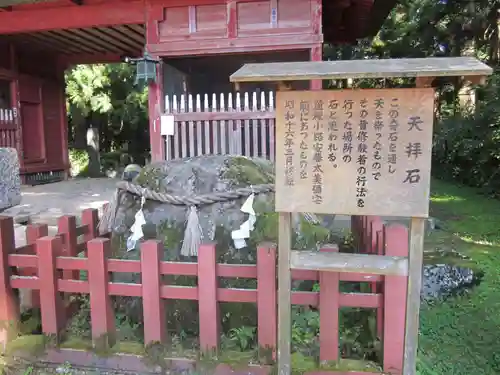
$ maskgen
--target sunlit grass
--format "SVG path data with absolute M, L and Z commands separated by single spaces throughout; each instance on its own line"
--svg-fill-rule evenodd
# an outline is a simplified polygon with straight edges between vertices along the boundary
M 443 375 L 496 374 L 500 372 L 500 201 L 482 196 L 475 189 L 459 186 L 441 181 L 432 181 L 431 215 L 441 220 L 444 230 L 427 235 L 426 247 L 450 247 L 471 258 L 485 274 L 482 283 L 468 294 L 422 308 L 419 349 L 420 364 L 419 375 Z

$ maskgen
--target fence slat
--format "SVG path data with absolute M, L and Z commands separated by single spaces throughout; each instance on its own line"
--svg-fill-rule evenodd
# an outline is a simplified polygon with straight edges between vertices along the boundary
M 275 119 L 270 119 L 268 120 L 269 128 L 269 148 L 270 146 L 269 158 L 271 161 L 275 161 Z M 269 110 L 274 110 L 274 100 L 273 93 L 271 90 L 269 93 Z
M 61 253 L 62 247 L 61 237 L 44 237 L 37 240 L 36 245 L 39 264 L 38 271 L 39 282 L 42 330 L 45 335 L 54 335 L 57 339 L 61 331 L 64 327 L 65 323 L 64 318 L 65 314 L 63 301 L 57 287 L 57 281 L 60 274 L 56 268 L 56 255 Z
M 219 149 L 219 130 L 220 130 L 216 123 L 212 122 L 213 142 L 213 154 L 217 155 L 221 153 Z M 217 98 L 216 94 L 212 94 L 212 102 L 211 109 L 209 109 L 213 112 L 217 112 Z
M 112 303 L 109 292 L 109 276 L 106 256 L 109 252 L 110 248 L 110 241 L 107 239 L 97 238 L 88 242 L 88 277 L 90 294 L 91 322 L 93 345 L 97 348 L 108 348 L 115 344 L 115 335 L 116 337 L 114 315 Z
M 236 125 L 236 121 L 233 119 L 227 121 L 227 125 L 229 154 L 233 155 L 237 155 L 237 146 Z M 227 111 L 230 112 L 234 112 L 232 100 L 232 93 L 228 93 L 227 104 Z
M 382 341 L 384 330 L 384 306 L 382 305 L 376 310 L 377 326 L 377 332 L 378 336 Z M 376 249 L 378 255 L 385 255 L 385 248 L 383 232 L 383 225 L 382 228 L 376 232 Z M 379 283 L 373 283 L 377 286 L 374 292 L 383 295 L 385 288 L 385 282 Z M 385 281 L 384 276 L 382 276 L 384 282 Z
M 383 245 L 378 243 L 378 237 L 383 230 L 383 226 L 382 219 L 378 216 L 370 217 L 368 230 L 369 245 L 370 254 L 385 255 L 383 254 L 384 250 Z M 379 307 L 376 311 L 377 321 L 377 333 L 380 338 L 383 334 L 383 307 Z M 372 293 L 379 293 L 381 287 L 380 283 L 372 282 L 371 285 L 371 289 Z
M 164 343 L 166 338 L 166 326 L 165 303 L 161 297 L 161 290 L 162 276 L 160 270 L 160 264 L 162 257 L 162 253 L 163 247 L 161 241 L 154 241 L 150 240 L 141 245 L 141 261 L 142 293 L 144 330 L 145 344 L 157 342 Z
M 252 135 L 252 143 L 253 145 L 251 155 L 253 157 L 258 157 L 259 155 L 258 129 L 259 125 L 259 121 L 254 119 L 252 121 L 251 119 Z M 252 97 L 252 111 L 258 111 L 257 100 L 257 96 L 256 92 L 253 92 Z
M 267 144 L 268 140 L 267 127 L 267 120 L 259 120 L 260 130 L 261 155 L 261 157 L 266 158 L 267 158 Z M 261 93 L 261 106 L 260 110 L 263 112 L 266 111 L 266 100 L 265 93 L 263 90 Z
M 216 153 L 212 150 L 214 150 L 211 140 L 212 139 L 210 135 L 211 134 L 210 130 L 211 126 L 209 121 L 204 121 L 204 144 L 205 148 L 204 149 L 204 153 L 208 155 Z M 204 97 L 204 107 L 203 107 L 205 112 L 209 112 L 208 94 L 205 94 Z
M 408 277 L 402 276 L 385 276 L 384 311 L 383 358 L 383 367 L 384 371 L 395 375 L 401 374 L 403 369 L 404 347 L 404 342 L 406 318 L 406 308 L 407 286 Z M 409 251 L 408 242 L 409 235 L 408 230 L 404 225 L 393 224 L 384 227 L 385 254 L 388 256 L 408 256 Z
M 235 126 L 234 136 L 236 148 L 235 151 L 235 155 L 243 155 L 242 140 L 242 121 L 240 120 L 235 120 L 236 123 Z M 241 112 L 241 105 L 240 96 L 238 92 L 235 99 L 236 101 L 235 105 L 236 109 L 237 112 Z
M 188 126 L 189 152 L 188 156 L 191 157 L 195 156 L 195 138 L 194 131 L 195 133 L 194 126 L 195 126 L 193 121 L 189 121 Z M 191 113 L 193 112 L 193 99 L 191 94 L 189 94 L 188 97 L 188 112 Z
M 0 322 L 2 325 L 0 328 L 0 340 L 4 345 L 4 349 L 6 344 L 17 336 L 16 323 L 20 320 L 19 305 L 19 301 L 11 285 L 10 278 L 12 275 L 12 270 L 9 266 L 8 259 L 9 253 L 13 252 L 15 245 L 14 226 L 12 217 L 0 217 L 0 299 Z
M 26 238 L 26 245 L 35 245 L 37 240 L 43 237 L 48 236 L 48 226 L 45 224 L 31 224 L 27 226 L 25 234 Z M 26 306 L 34 308 L 40 308 L 40 295 L 39 290 L 26 290 L 25 293 L 26 302 Z M 38 274 L 37 268 L 25 268 L 20 270 L 19 274 L 22 276 L 37 276 Z M 36 247 L 33 247 L 33 254 L 31 255 L 36 255 Z
M 180 138 L 182 143 L 180 144 L 182 145 L 181 150 L 181 158 L 187 158 L 188 136 L 187 125 L 186 121 L 182 121 L 181 124 L 181 131 Z M 185 104 L 186 100 L 184 94 L 182 94 L 180 98 L 180 112 L 182 113 L 186 113 L 186 108 Z
M 83 237 L 83 242 L 87 242 L 97 237 L 98 235 L 98 228 L 97 230 L 99 219 L 99 213 L 97 209 L 90 208 L 83 210 L 81 218 L 82 224 L 87 226 L 87 230 Z
M 221 120 L 219 124 L 220 130 L 220 138 L 221 154 L 224 155 L 228 153 L 227 144 L 226 146 L 227 141 L 226 136 L 226 121 L 222 120 Z M 226 111 L 224 99 L 224 95 L 222 92 L 220 95 L 220 109 L 223 113 L 224 112 Z
M 277 299 L 276 292 L 277 288 L 276 275 L 276 247 L 273 245 L 260 245 L 257 250 L 257 294 L 258 320 L 258 339 L 259 347 L 263 349 L 272 349 L 274 358 L 276 353 L 277 312 Z
M 61 253 L 55 256 L 77 257 L 77 249 L 76 218 L 73 216 L 66 215 L 58 218 L 58 234 L 63 235 L 64 239 L 62 245 Z M 79 271 L 75 270 L 63 270 L 63 279 L 72 279 L 74 280 L 79 279 Z
M 245 156 L 249 157 L 252 155 L 251 150 L 251 146 L 250 125 L 250 121 L 246 119 L 244 122 L 244 126 L 245 148 Z M 248 92 L 244 92 L 244 109 L 245 113 L 250 111 L 249 98 Z
M 180 142 L 180 133 L 181 129 L 178 123 L 174 123 L 174 134 L 173 138 L 174 158 L 176 159 L 180 158 L 181 145 Z M 177 96 L 173 94 L 172 103 L 172 113 L 178 113 L 178 107 Z
M 217 299 L 217 286 L 216 263 L 216 253 L 214 244 L 204 244 L 200 246 L 198 254 L 198 292 L 200 336 L 200 347 L 203 352 L 209 352 L 217 349 L 219 342 L 219 311 Z
M 319 272 L 319 278 L 320 290 L 319 294 L 320 314 L 320 361 L 337 361 L 339 357 L 339 303 L 340 299 L 339 280 L 339 273 L 335 272 Z M 326 245 L 321 248 L 321 252 L 338 252 L 339 248 L 335 245 Z
M 197 121 L 195 125 L 196 127 L 196 132 L 197 152 L 197 156 L 203 155 L 203 147 L 202 149 L 203 144 L 202 129 L 204 125 L 201 121 Z M 201 104 L 201 99 L 199 94 L 197 94 L 196 97 L 196 112 L 200 112 L 202 111 Z

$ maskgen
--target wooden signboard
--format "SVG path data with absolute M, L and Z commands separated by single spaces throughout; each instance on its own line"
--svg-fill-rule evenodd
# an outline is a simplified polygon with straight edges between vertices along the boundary
M 276 212 L 300 212 L 331 213 L 351 215 L 368 215 L 422 217 L 428 217 L 431 159 L 434 92 L 432 88 L 382 89 L 329 91 L 281 91 L 276 94 Z

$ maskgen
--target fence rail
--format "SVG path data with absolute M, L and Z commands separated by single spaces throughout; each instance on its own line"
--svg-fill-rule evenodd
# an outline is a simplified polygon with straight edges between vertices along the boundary
M 167 159 L 173 159 L 203 155 L 222 154 L 243 155 L 251 157 L 261 157 L 274 160 L 275 150 L 275 116 L 274 93 L 254 92 L 241 94 L 199 95 L 165 96 L 166 114 L 174 115 L 174 135 L 166 137 L 166 151 Z
M 18 126 L 16 112 L 14 109 L 4 109 L 0 108 L 0 147 L 10 147 L 18 149 Z
M 155 342 L 165 343 L 166 338 L 166 311 L 169 307 L 168 300 L 193 300 L 199 302 L 199 341 L 201 350 L 214 350 L 219 346 L 220 330 L 219 302 L 257 303 L 257 339 L 259 347 L 276 349 L 277 325 L 277 312 L 276 249 L 274 244 L 262 244 L 258 246 L 256 264 L 233 265 L 217 263 L 215 243 L 201 244 L 197 262 L 178 262 L 162 261 L 164 248 L 160 241 L 148 240 L 141 245 L 140 260 L 110 259 L 110 239 L 97 237 L 98 210 L 84 210 L 80 226 L 74 216 L 64 216 L 59 221 L 58 236 L 47 238 L 47 225 L 30 225 L 27 230 L 27 245 L 15 249 L 12 217 L 0 217 L 0 299 L 5 302 L 0 308 L 0 321 L 18 321 L 20 317 L 14 289 L 29 289 L 33 295 L 33 307 L 40 307 L 43 333 L 58 336 L 65 325 L 69 310 L 60 307 L 66 305 L 60 292 L 90 295 L 92 338 L 96 344 L 111 346 L 115 343 L 115 324 L 111 296 L 142 297 L 145 345 Z M 320 309 L 320 323 L 319 336 L 321 361 L 335 361 L 339 359 L 339 308 L 346 307 L 377 309 L 377 329 L 383 344 L 383 371 L 392 374 L 402 375 L 407 277 L 303 270 L 292 270 L 292 279 L 319 281 L 319 291 L 292 291 L 291 304 L 316 307 Z M 381 253 L 388 256 L 408 256 L 408 229 L 401 225 L 385 226 L 379 217 L 353 217 L 352 222 L 358 246 L 363 246 L 366 253 Z M 219 288 L 219 278 L 245 278 L 258 280 L 256 289 Z M 164 285 L 163 275 L 197 276 L 197 286 Z M 344 293 L 340 291 L 340 282 L 360 282 L 374 285 L 370 293 Z M 141 273 L 141 282 L 136 284 L 112 282 L 109 275 L 114 272 Z M 321 251 L 338 251 L 338 247 L 326 244 Z M 80 279 L 80 271 L 87 271 L 86 280 Z M 76 257 L 83 252 L 85 257 Z

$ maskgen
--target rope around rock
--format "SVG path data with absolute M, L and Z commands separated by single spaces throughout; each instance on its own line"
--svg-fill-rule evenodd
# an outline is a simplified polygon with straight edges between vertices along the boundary
M 259 194 L 263 193 L 274 192 L 275 188 L 274 184 L 262 184 L 249 187 L 235 189 L 235 190 L 223 192 L 215 192 L 204 194 L 188 196 L 175 195 L 166 193 L 160 193 L 133 183 L 125 181 L 121 181 L 116 184 L 118 189 L 125 191 L 144 198 L 174 205 L 194 206 L 211 204 L 219 202 L 224 202 L 250 196 L 252 193 Z
M 121 194 L 127 192 L 147 199 L 179 206 L 197 206 L 229 201 L 250 196 L 253 193 L 258 194 L 276 191 L 275 190 L 274 184 L 262 184 L 249 187 L 235 189 L 235 190 L 223 192 L 216 192 L 204 194 L 187 196 L 176 195 L 165 193 L 160 193 L 133 183 L 126 181 L 121 181 L 117 183 L 117 190 L 111 202 L 104 211 L 98 226 L 100 234 L 106 233 L 112 230 L 117 213 Z

